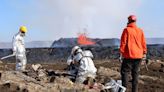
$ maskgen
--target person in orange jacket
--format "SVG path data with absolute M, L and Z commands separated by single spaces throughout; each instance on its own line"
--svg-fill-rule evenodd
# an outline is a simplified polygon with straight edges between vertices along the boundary
M 120 47 L 120 53 L 123 58 L 123 61 L 121 67 L 121 73 L 122 85 L 125 87 L 127 87 L 128 79 L 128 73 L 131 72 L 132 80 L 132 92 L 138 92 L 138 81 L 139 71 L 139 67 L 143 57 L 145 57 L 147 52 L 146 42 L 144 34 L 142 30 L 138 26 L 137 28 L 136 21 L 137 19 L 135 15 L 130 15 L 128 18 L 128 22 L 127 26 L 123 31 L 121 38 Z

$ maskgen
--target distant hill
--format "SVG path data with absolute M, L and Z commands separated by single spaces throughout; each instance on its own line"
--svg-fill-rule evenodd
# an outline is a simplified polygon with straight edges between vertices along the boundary
M 164 44 L 164 38 L 148 38 L 146 39 L 147 43 L 148 44 Z
M 78 45 L 77 42 L 77 38 L 60 38 L 59 40 L 51 41 L 37 41 L 27 42 L 26 44 L 26 48 L 42 48 L 57 47 L 71 47 L 77 45 Z M 120 42 L 120 40 L 116 38 L 108 39 L 102 39 L 96 38 L 98 39 L 90 39 L 93 40 L 96 44 L 93 46 L 100 46 L 104 47 L 113 46 L 119 46 Z M 163 44 L 164 46 L 164 38 L 147 38 L 146 41 L 147 39 L 147 43 L 148 45 L 155 44 Z M 0 48 L 11 48 L 12 46 L 13 45 L 9 42 L 0 42 Z
M 54 41 L 33 41 L 31 42 L 26 42 L 25 44 L 26 48 L 42 48 L 51 47 L 51 46 L 53 42 Z M 12 43 L 10 42 L 0 42 L 0 48 L 12 48 Z
M 77 40 L 76 38 L 62 38 L 58 40 L 53 42 L 54 43 L 50 46 L 53 47 L 71 47 L 77 45 L 78 45 Z M 114 38 L 112 39 L 90 39 L 96 43 L 94 46 L 103 46 L 107 47 L 108 46 L 112 46 L 119 45 L 119 39 Z
M 61 38 L 58 40 L 54 41 L 51 45 L 51 47 L 71 47 L 77 45 L 77 39 L 75 38 Z

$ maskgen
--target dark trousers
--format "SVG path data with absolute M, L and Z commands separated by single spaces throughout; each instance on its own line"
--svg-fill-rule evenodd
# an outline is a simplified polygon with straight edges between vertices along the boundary
M 138 92 L 138 82 L 139 70 L 141 59 L 123 59 L 122 65 L 121 68 L 121 73 L 122 85 L 127 88 L 128 80 L 128 75 L 131 71 L 132 81 L 132 92 Z

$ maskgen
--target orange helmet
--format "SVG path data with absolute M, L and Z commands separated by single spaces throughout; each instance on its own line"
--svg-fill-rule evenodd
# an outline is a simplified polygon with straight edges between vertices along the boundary
M 137 19 L 135 15 L 130 15 L 128 18 L 129 21 L 136 21 Z

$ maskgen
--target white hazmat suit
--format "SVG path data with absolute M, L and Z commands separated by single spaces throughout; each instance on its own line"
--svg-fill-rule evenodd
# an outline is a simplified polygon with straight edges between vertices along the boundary
M 76 54 L 73 55 L 73 60 L 71 61 L 78 62 L 79 66 L 78 68 L 78 72 L 76 78 L 76 82 L 81 83 L 83 83 L 87 78 L 88 77 L 95 78 L 96 76 L 97 69 L 96 68 L 94 64 L 92 59 L 93 57 L 92 53 L 91 52 L 91 51 L 86 50 L 88 51 L 83 51 L 79 48 L 76 49 L 78 50 L 74 50 Z
M 26 57 L 26 53 L 24 41 L 24 37 L 22 33 L 20 32 L 18 32 L 13 38 L 13 42 L 12 40 L 13 46 L 13 52 L 16 56 L 16 70 L 19 70 L 24 71 L 26 67 L 27 60 Z

